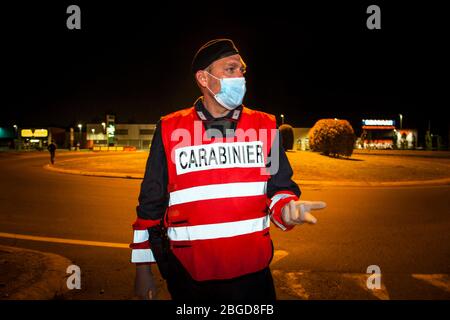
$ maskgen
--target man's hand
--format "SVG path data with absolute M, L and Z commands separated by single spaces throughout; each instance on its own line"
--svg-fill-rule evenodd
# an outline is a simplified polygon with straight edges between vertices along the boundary
M 150 264 L 137 264 L 136 267 L 135 290 L 135 294 L 139 299 L 146 300 L 151 300 L 155 298 L 156 292 L 156 288 Z
M 314 210 L 322 209 L 326 207 L 326 203 L 322 201 L 300 201 L 302 200 L 296 201 L 292 200 L 282 208 L 282 218 L 284 222 L 288 225 L 294 225 L 301 224 L 304 222 L 314 224 L 318 221 L 309 211 Z

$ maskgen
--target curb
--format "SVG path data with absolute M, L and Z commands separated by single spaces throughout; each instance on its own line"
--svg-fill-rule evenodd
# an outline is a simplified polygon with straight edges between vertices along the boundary
M 440 159 L 449 159 L 450 157 L 450 152 L 445 150 L 439 151 L 421 151 L 419 152 L 424 152 L 423 154 L 419 153 L 415 153 L 409 152 L 407 150 L 403 150 L 407 152 L 402 153 L 396 152 L 398 153 L 392 152 L 379 152 L 383 150 L 376 151 L 378 150 L 374 150 L 370 151 L 355 151 L 354 150 L 353 155 L 363 155 L 374 156 L 405 157 L 427 158 Z
M 92 172 L 80 170 L 66 169 L 59 168 L 49 165 L 51 164 L 46 164 L 45 166 L 44 164 L 44 169 L 55 172 L 69 174 L 77 175 L 90 176 L 101 177 L 112 178 L 133 179 L 143 179 L 143 175 L 139 174 L 125 174 L 121 173 L 99 172 Z
M 70 260 L 62 256 L 56 254 L 27 249 L 0 245 L 0 251 L 15 254 L 19 252 L 26 252 L 41 256 L 39 261 L 45 266 L 45 269 L 37 280 L 28 285 L 22 285 L 23 288 L 13 293 L 5 299 L 10 300 L 50 300 L 62 295 L 68 291 L 66 283 L 67 274 L 66 270 L 68 266 L 73 264 Z M 25 277 L 19 277 L 24 282 Z

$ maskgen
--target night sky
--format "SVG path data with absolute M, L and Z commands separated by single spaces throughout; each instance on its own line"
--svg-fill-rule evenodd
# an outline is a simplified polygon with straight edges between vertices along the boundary
M 345 1 L 300 3 L 275 1 L 267 3 L 261 1 L 248 3 L 229 1 L 207 2 L 190 6 L 191 1 L 180 2 L 166 1 L 157 3 L 130 1 L 118 2 L 58 1 L 51 5 L 34 2 L 2 5 L 1 27 L 2 37 L 2 88 L 1 125 L 38 126 L 69 126 L 77 123 L 102 122 L 106 113 L 115 113 L 117 122 L 154 123 L 163 115 L 188 106 L 200 95 L 189 69 L 192 58 L 199 46 L 214 38 L 226 37 L 234 40 L 248 66 L 246 105 L 269 113 L 285 115 L 286 122 L 294 126 L 312 126 L 317 119 L 324 117 L 349 119 L 356 129 L 362 118 L 386 118 L 398 120 L 398 114 L 403 113 L 403 127 L 425 129 L 431 119 L 432 130 L 447 137 L 449 121 L 443 114 L 449 104 L 443 93 L 448 91 L 448 73 L 443 70 L 449 55 L 445 48 L 449 37 L 444 35 L 444 10 L 435 5 L 425 4 L 371 2 L 349 3 Z M 66 7 L 75 3 L 81 7 L 81 30 L 67 30 L 66 25 Z M 366 25 L 366 7 L 377 3 L 381 8 L 381 30 L 367 30 Z

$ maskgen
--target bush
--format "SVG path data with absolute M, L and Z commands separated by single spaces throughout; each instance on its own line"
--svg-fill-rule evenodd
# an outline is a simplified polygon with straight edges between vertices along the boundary
M 282 140 L 282 144 L 285 151 L 294 149 L 293 148 L 294 142 L 294 134 L 293 127 L 287 124 L 282 124 L 279 128 Z
M 352 154 L 356 138 L 352 127 L 347 120 L 323 119 L 317 121 L 309 133 L 309 142 L 311 150 L 320 152 L 326 155 L 334 156 L 336 157 L 340 155 L 350 157 Z

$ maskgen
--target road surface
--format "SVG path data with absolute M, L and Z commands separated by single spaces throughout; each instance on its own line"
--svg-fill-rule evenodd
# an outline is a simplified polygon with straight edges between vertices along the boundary
M 272 265 L 278 296 L 282 299 L 450 299 L 450 186 L 390 188 L 302 187 L 302 198 L 306 200 L 322 200 L 328 203 L 328 209 L 317 212 L 318 224 L 300 226 L 289 232 L 281 232 L 272 225 L 272 235 L 276 251 Z M 82 289 L 69 292 L 63 299 L 131 299 L 133 294 L 134 266 L 129 263 L 130 251 L 125 247 L 132 239 L 131 225 L 135 218 L 135 211 L 141 180 L 81 176 L 57 173 L 42 169 L 49 161 L 47 152 L 21 156 L 6 154 L 0 155 L 0 244 L 51 252 L 65 256 L 81 268 Z M 377 265 L 381 271 L 381 289 L 367 289 L 367 267 Z M 68 155 L 58 154 L 57 160 L 96 155 Z

